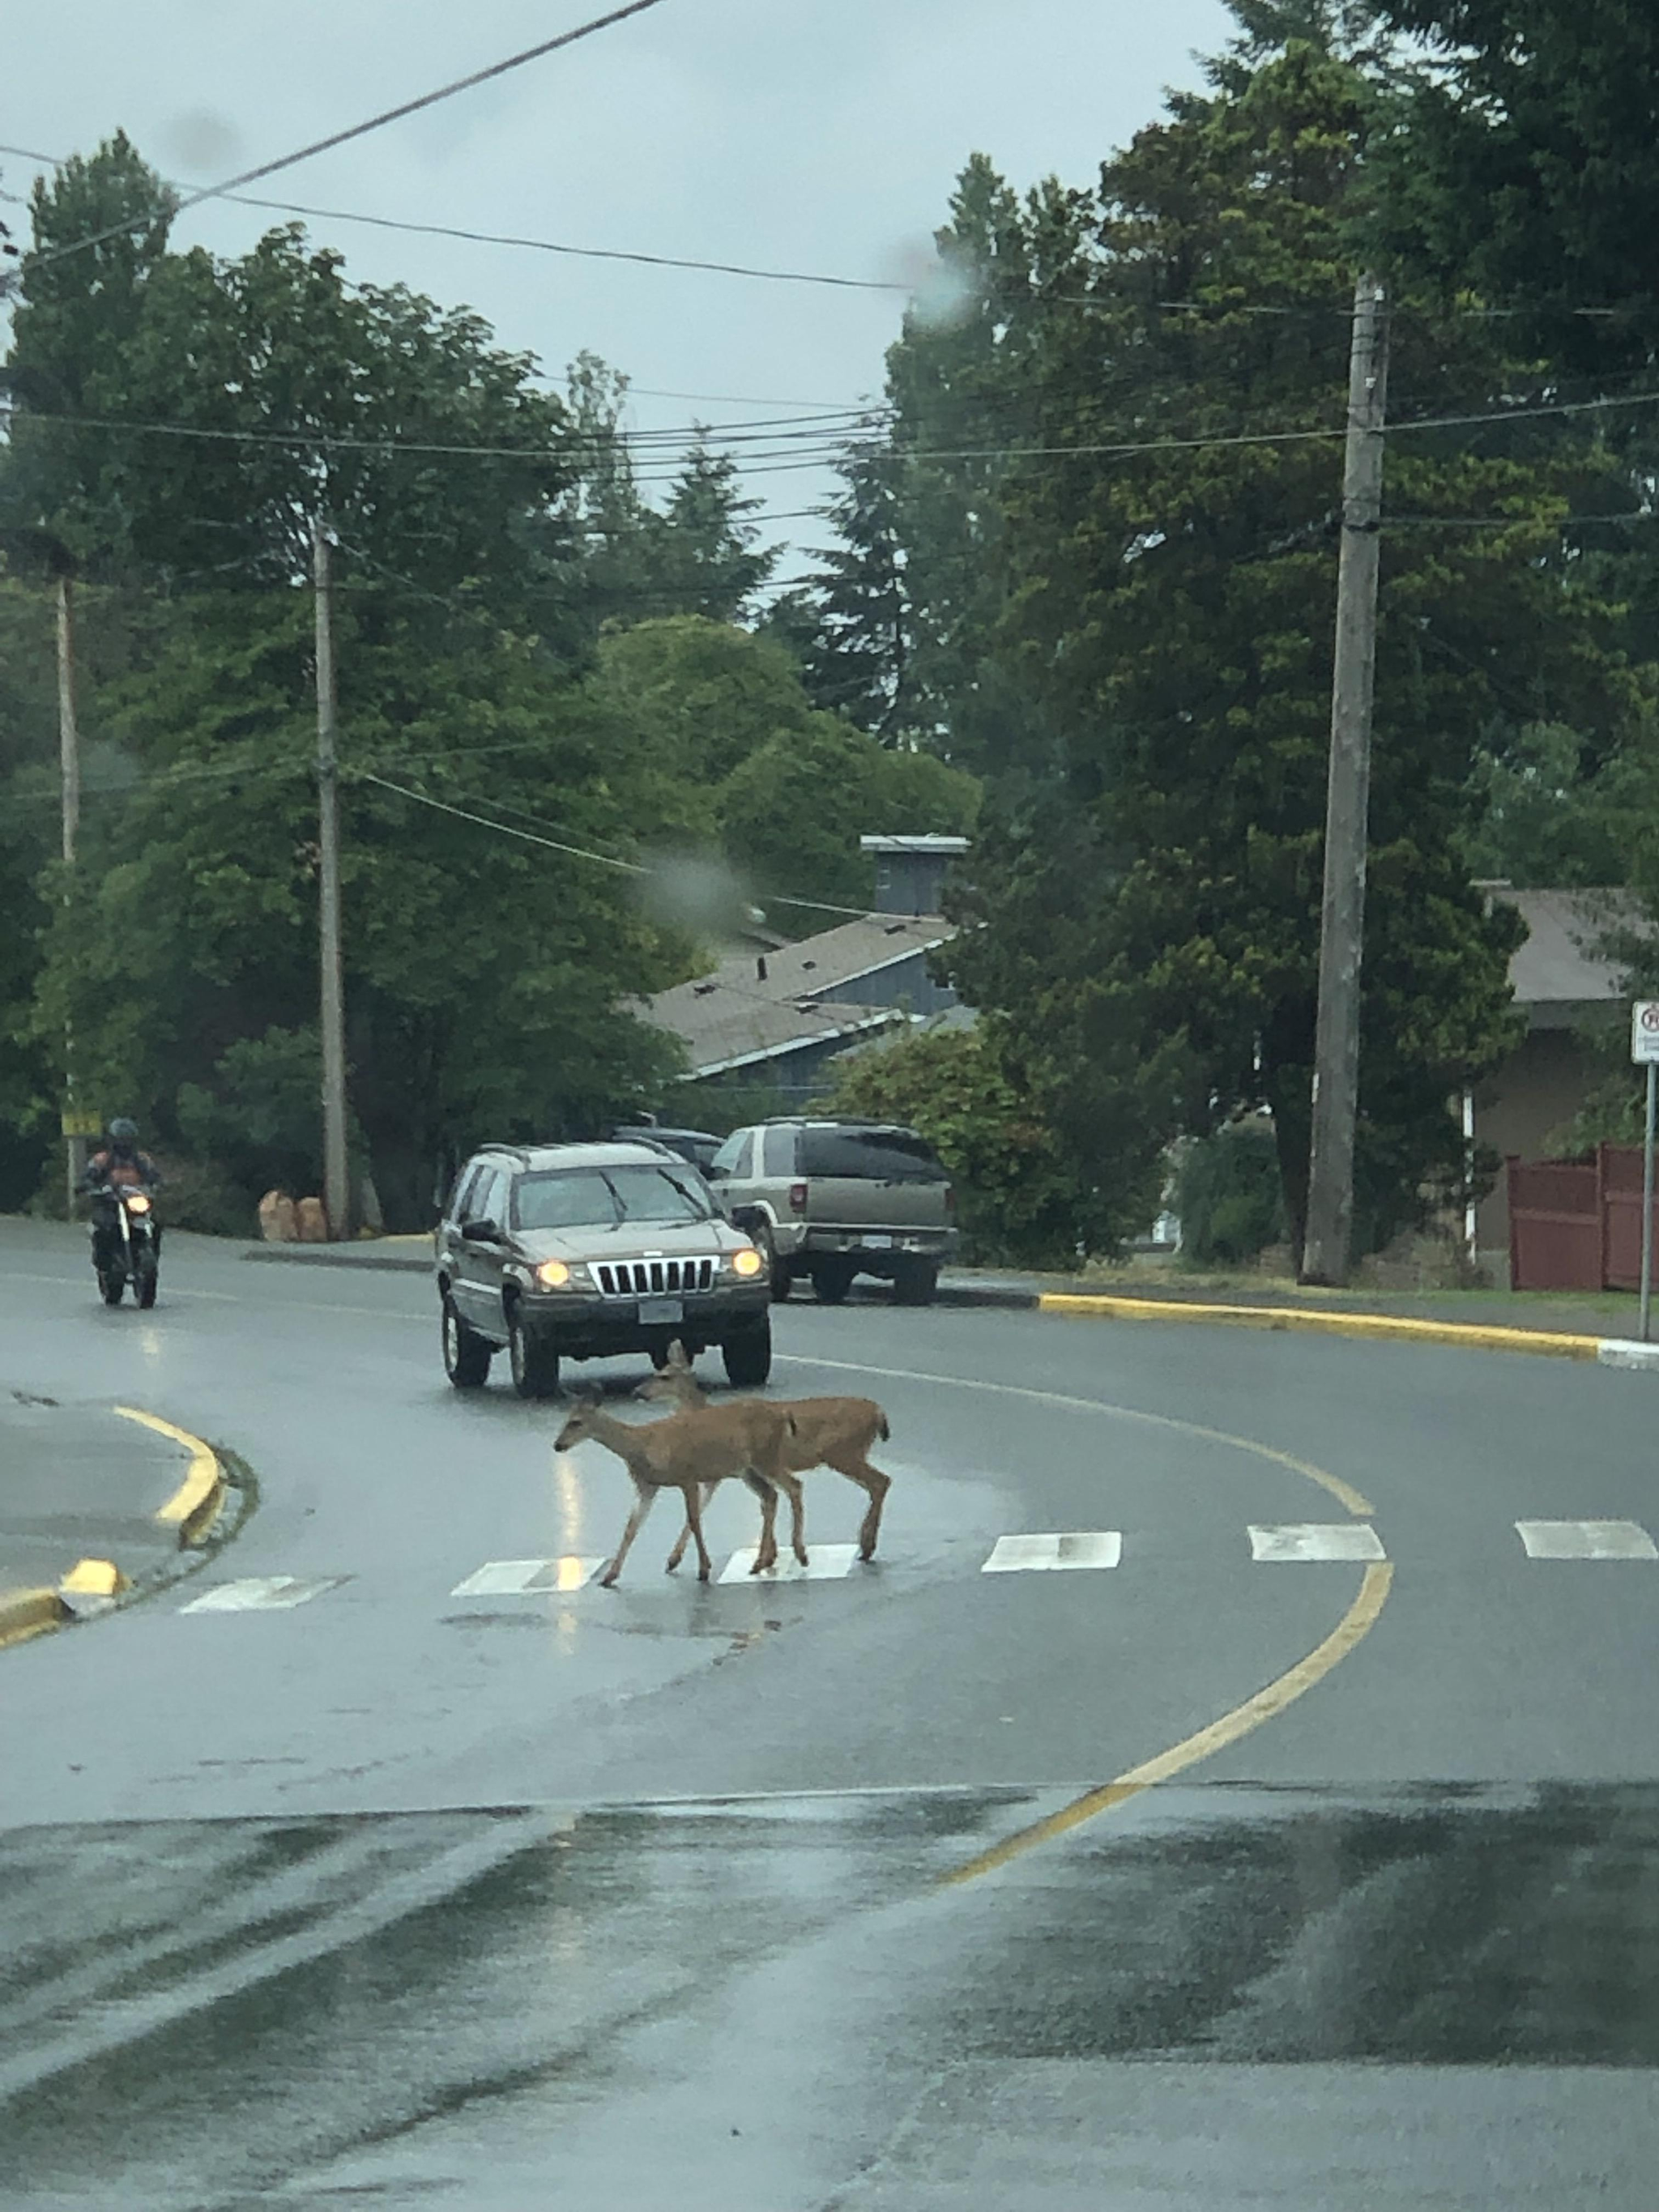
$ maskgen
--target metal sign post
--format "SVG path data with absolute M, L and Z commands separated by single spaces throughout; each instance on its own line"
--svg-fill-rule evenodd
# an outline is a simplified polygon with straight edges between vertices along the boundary
M 1649 1342 L 1653 1255 L 1653 1212 L 1655 1175 L 1656 1092 L 1659 1084 L 1659 1001 L 1638 1001 L 1632 1008 L 1632 1061 L 1646 1068 L 1646 1092 L 1644 1152 L 1643 1210 L 1639 1317 L 1639 1340 Z

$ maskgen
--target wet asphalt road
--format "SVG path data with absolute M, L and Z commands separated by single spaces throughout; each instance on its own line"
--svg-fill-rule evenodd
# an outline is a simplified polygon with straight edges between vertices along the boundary
M 144 1406 L 242 1455 L 258 1480 L 258 1511 L 199 1575 L 107 1620 L 0 1655 L 0 2203 L 221 2208 L 255 2203 L 864 2209 L 1651 2204 L 1659 2154 L 1659 1727 L 1654 1689 L 1659 1563 L 1528 1559 L 1516 1520 L 1659 1522 L 1652 1445 L 1659 1382 L 1545 1360 L 981 1313 L 784 1310 L 776 1389 L 872 1390 L 894 1422 L 881 1564 L 834 1581 L 707 1588 L 659 1574 L 673 1519 L 659 1506 L 616 1591 L 456 1596 L 484 1563 L 605 1553 L 626 1512 L 622 1470 L 593 1446 L 555 1462 L 550 1410 L 447 1392 L 418 1278 L 252 1267 L 179 1237 L 155 1315 L 100 1310 L 77 1241 L 0 1223 L 0 1389 Z M 1315 1650 L 1362 1596 L 1359 1564 L 1254 1562 L 1248 1528 L 1372 1521 L 1394 1574 L 1374 1626 L 1304 1695 L 1203 1761 L 966 1883 L 946 1881 L 982 1851 L 1235 1710 Z M 981 1575 L 1000 1537 L 1042 1530 L 1121 1531 L 1122 1563 L 1105 1571 Z M 284 1575 L 317 1588 L 284 1611 L 182 1612 L 208 1587 Z M 861 1500 L 827 1473 L 806 1486 L 814 1546 L 849 1542 Z M 753 1535 L 747 1499 L 721 1497 L 709 1516 L 716 1565 Z M 1306 1467 L 1364 1493 L 1352 1513 Z

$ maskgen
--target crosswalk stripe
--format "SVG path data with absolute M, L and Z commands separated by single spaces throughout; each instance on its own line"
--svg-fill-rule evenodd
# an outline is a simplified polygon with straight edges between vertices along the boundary
M 751 1579 L 761 1583 L 836 1579 L 848 1576 L 856 1554 L 856 1547 L 850 1545 L 818 1545 L 809 1547 L 809 1564 L 804 1568 L 787 1552 L 781 1553 L 776 1566 Z M 750 1581 L 757 1548 L 751 1547 L 734 1553 L 717 1580 L 723 1584 Z
M 1630 1559 L 1649 1561 L 1659 1559 L 1659 1548 L 1645 1528 L 1632 1521 L 1527 1521 L 1514 1523 L 1528 1558 L 1542 1559 Z
M 286 1576 L 242 1578 L 211 1587 L 178 1609 L 180 1613 L 290 1609 L 304 1604 L 353 1578 L 348 1576 L 306 1578 Z
M 1386 1554 L 1374 1528 L 1366 1522 L 1328 1524 L 1249 1525 L 1252 1559 L 1256 1562 L 1369 1561 L 1385 1559 Z
M 453 1588 L 451 1595 L 458 1597 L 560 1593 L 580 1589 L 605 1563 L 605 1559 L 566 1555 L 560 1558 L 489 1561 Z
M 1105 1531 L 1013 1534 L 1001 1537 L 981 1568 L 981 1574 L 1108 1569 L 1117 1566 L 1121 1558 L 1122 1540 L 1121 1531 Z

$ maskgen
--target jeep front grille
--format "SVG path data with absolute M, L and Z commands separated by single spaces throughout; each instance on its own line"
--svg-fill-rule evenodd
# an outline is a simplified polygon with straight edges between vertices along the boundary
M 660 1259 L 593 1263 L 593 1272 L 603 1296 L 629 1298 L 645 1295 L 708 1291 L 711 1287 L 718 1261 L 713 1257 L 684 1259 Z

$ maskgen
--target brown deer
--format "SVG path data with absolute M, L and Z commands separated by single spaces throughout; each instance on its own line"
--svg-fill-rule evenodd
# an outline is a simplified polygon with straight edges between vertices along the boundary
M 883 1508 L 892 1479 L 872 1463 L 866 1455 L 873 1443 L 888 1439 L 891 1431 L 883 1408 L 872 1400 L 853 1397 L 823 1397 L 770 1403 L 757 1400 L 742 1401 L 788 1425 L 781 1437 L 781 1462 L 796 1476 L 822 1464 L 830 1467 L 864 1489 L 870 1501 L 859 1534 L 859 1558 L 867 1562 L 875 1553 Z M 635 1396 L 649 1401 L 669 1401 L 685 1411 L 708 1407 L 708 1396 L 697 1382 L 682 1344 L 678 1340 L 670 1345 L 666 1365 L 637 1388 Z M 692 1533 L 689 1521 L 668 1560 L 669 1571 L 677 1567 Z
M 701 1581 L 708 1581 L 712 1564 L 702 1531 L 702 1504 L 720 1481 L 734 1475 L 756 1477 L 763 1494 L 763 1532 L 753 1572 L 775 1561 L 775 1520 L 778 1490 L 789 1497 L 792 1508 L 792 1547 L 799 1563 L 807 1565 L 801 1485 L 787 1466 L 784 1448 L 793 1436 L 793 1423 L 757 1418 L 757 1401 L 745 1401 L 727 1407 L 687 1409 L 655 1422 L 631 1425 L 605 1412 L 599 1391 L 582 1392 L 554 1443 L 558 1452 L 591 1437 L 623 1459 L 635 1487 L 636 1501 L 615 1555 L 599 1579 L 604 1588 L 615 1585 L 627 1555 L 659 1488 L 678 1488 L 685 1500 L 686 1529 L 668 1563 L 670 1571 L 678 1566 L 688 1538 L 696 1538 Z

